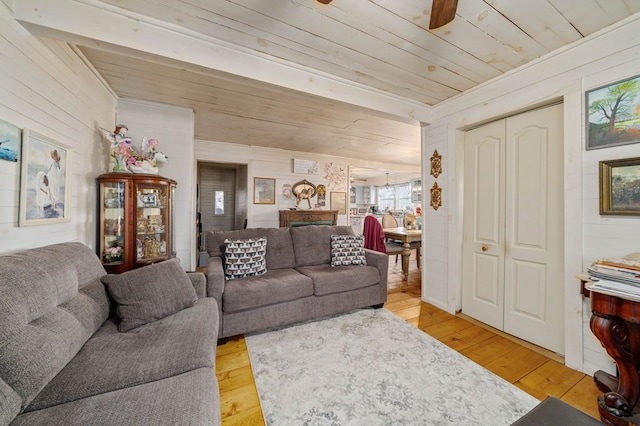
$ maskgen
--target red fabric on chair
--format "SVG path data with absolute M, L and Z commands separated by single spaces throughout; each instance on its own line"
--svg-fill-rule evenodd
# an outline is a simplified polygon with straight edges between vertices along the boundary
M 382 226 L 378 220 L 373 216 L 369 215 L 365 217 L 363 231 L 363 233 L 365 240 L 364 246 L 365 248 L 384 253 L 386 253 L 386 250 L 384 232 Z

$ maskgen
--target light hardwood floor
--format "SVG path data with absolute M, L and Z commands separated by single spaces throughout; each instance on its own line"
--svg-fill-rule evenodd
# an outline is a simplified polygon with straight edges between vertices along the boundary
M 543 349 L 511 337 L 478 322 L 460 315 L 454 316 L 421 301 L 420 272 L 412 255 L 408 281 L 402 278 L 400 261 L 396 264 L 394 258 L 390 256 L 388 300 L 384 307 L 467 357 L 537 398 L 541 400 L 550 395 L 558 398 L 598 419 L 597 396 L 601 394 L 594 383 L 592 377 L 563 366 L 562 358 Z M 222 425 L 260 425 L 264 424 L 244 338 L 239 336 L 218 347 L 216 364 L 221 396 Z

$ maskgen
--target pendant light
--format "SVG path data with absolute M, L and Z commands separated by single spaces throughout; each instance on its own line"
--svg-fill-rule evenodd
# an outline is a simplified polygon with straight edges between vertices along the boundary
M 385 189 L 389 189 L 390 188 L 389 181 L 389 172 L 386 172 L 386 178 L 387 178 L 386 182 Z

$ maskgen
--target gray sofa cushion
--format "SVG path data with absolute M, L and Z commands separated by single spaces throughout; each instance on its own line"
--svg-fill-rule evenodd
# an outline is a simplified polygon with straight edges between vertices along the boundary
M 343 266 L 333 267 L 329 265 L 315 265 L 296 268 L 300 273 L 309 277 L 313 280 L 314 290 L 314 294 L 318 296 L 349 291 L 374 285 L 380 282 L 380 274 L 378 269 L 373 266 Z
M 250 228 L 241 230 L 218 232 L 206 232 L 206 248 L 210 256 L 217 256 L 224 257 L 225 239 L 230 239 L 234 240 L 239 239 L 267 237 L 267 245 L 265 257 L 267 270 L 285 268 L 293 268 L 295 265 L 295 258 L 293 246 L 288 228 Z
M 296 227 L 290 229 L 291 237 L 295 251 L 296 267 L 323 264 L 329 264 L 331 261 L 331 235 L 354 235 L 352 227 L 347 226 L 311 225 Z
M 17 416 L 21 409 L 21 405 L 22 401 L 19 395 L 3 381 L 0 379 L 0 425 L 8 425 L 14 417 Z
M 178 259 L 174 258 L 160 263 L 154 264 L 120 274 L 112 274 L 103 276 L 102 281 L 107 285 L 109 292 L 118 305 L 117 314 L 121 321 L 118 327 L 120 331 L 125 332 L 173 314 L 195 304 L 198 299 L 191 281 L 181 266 Z
M 220 424 L 219 394 L 214 368 L 200 368 L 172 377 L 102 394 L 49 408 L 19 415 L 11 425 L 15 426 L 20 425 L 109 426 L 117 425 L 136 426 L 213 425 Z
M 25 411 L 31 411 L 95 395 L 162 379 L 198 368 L 214 366 L 218 324 L 219 320 L 217 303 L 211 298 L 204 298 L 192 307 L 183 310 L 175 314 L 125 333 L 118 332 L 115 320 L 108 320 L 85 345 L 77 355 L 43 390 Z
M 63 243 L 29 250 L 0 257 L 0 269 L 2 276 L 0 283 L 0 378 L 20 396 L 24 408 L 38 393 L 76 354 L 87 340 L 109 316 L 109 299 L 99 278 L 106 273 L 95 253 L 85 245 L 78 243 Z
M 289 301 L 313 295 L 313 284 L 311 279 L 293 269 L 273 269 L 263 275 L 234 280 L 226 281 L 223 296 L 223 312 L 232 312 Z

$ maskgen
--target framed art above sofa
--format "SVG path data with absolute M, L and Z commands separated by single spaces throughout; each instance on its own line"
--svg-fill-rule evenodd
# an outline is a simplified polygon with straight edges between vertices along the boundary
M 24 129 L 23 133 L 20 196 L 19 226 L 27 226 L 70 221 L 71 207 L 71 163 L 72 150 L 67 146 L 43 135 Z

